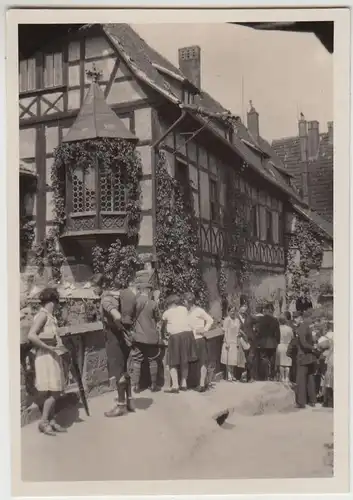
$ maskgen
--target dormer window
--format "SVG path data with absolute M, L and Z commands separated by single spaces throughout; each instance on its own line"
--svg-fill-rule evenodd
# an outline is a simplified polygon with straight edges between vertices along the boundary
M 182 100 L 184 104 L 194 104 L 194 94 L 188 90 L 187 89 L 183 89 L 182 94 Z

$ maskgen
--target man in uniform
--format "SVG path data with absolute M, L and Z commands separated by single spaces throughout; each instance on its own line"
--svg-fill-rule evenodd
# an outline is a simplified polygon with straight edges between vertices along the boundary
M 131 393 L 131 382 L 127 367 L 131 346 L 131 330 L 133 323 L 135 313 L 136 301 L 136 297 L 132 289 L 122 289 L 121 284 L 115 281 L 115 291 L 103 291 L 104 280 L 104 276 L 100 274 L 94 277 L 93 282 L 95 293 L 101 297 L 101 302 L 100 306 L 102 322 L 104 326 L 109 376 L 115 379 L 118 396 L 116 405 L 109 411 L 105 412 L 105 416 L 109 418 L 126 415 L 129 411 L 133 411 Z

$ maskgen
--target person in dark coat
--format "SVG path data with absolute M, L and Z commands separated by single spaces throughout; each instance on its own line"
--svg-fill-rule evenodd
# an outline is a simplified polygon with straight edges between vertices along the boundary
M 293 330 L 293 338 L 288 348 L 289 353 L 288 354 L 292 360 L 292 364 L 290 372 L 290 381 L 294 384 L 296 383 L 297 369 L 298 341 L 298 329 L 302 322 L 303 322 L 303 318 L 302 314 L 298 312 L 293 312 L 293 318 L 291 322 L 291 326 Z
M 310 326 L 311 322 L 308 312 L 304 314 L 304 321 L 298 328 L 298 352 L 297 354 L 296 403 L 297 408 L 305 408 L 306 404 L 310 406 L 315 406 L 316 402 L 316 396 L 315 377 L 318 352 L 314 345 L 313 336 Z
M 272 304 L 269 304 L 264 307 L 264 315 L 259 318 L 257 325 L 257 343 L 259 363 L 259 380 L 273 380 L 275 377 L 275 373 L 276 353 L 277 347 L 280 341 L 280 328 L 278 320 L 273 315 L 274 310 Z
M 131 347 L 131 329 L 134 319 L 136 307 L 136 298 L 132 290 L 128 289 L 118 290 L 121 285 L 117 281 L 113 290 L 103 291 L 104 283 L 104 277 L 101 273 L 93 277 L 92 284 L 95 292 L 101 299 L 100 309 L 101 317 L 104 327 L 109 376 L 115 380 L 117 392 L 117 404 L 110 410 L 103 414 L 107 417 L 117 417 L 125 415 L 130 411 L 135 411 L 132 405 L 131 390 L 131 383 L 127 365 Z
M 151 298 L 152 292 L 152 285 L 149 283 L 142 283 L 138 285 L 140 293 L 136 300 L 136 312 L 135 327 L 132 333 L 132 348 L 131 353 L 133 373 L 132 374 L 132 380 L 135 394 L 140 392 L 140 380 L 142 363 L 146 360 L 149 366 L 151 382 L 151 391 L 156 392 L 160 389 L 157 385 L 158 369 L 158 362 L 160 358 L 161 352 L 159 344 L 159 334 L 157 328 L 157 324 L 160 318 L 159 310 L 156 302 Z
M 308 292 L 304 292 L 306 293 L 301 293 L 296 302 L 296 311 L 302 313 L 302 314 L 306 311 L 313 308 L 313 305 L 309 295 Z
M 255 381 L 257 377 L 256 362 L 256 337 L 254 327 L 254 320 L 251 316 L 249 310 L 249 305 L 246 296 L 241 296 L 240 301 L 239 318 L 241 322 L 241 328 L 245 335 L 246 339 L 250 345 L 250 349 L 246 353 L 246 381 L 251 382 Z

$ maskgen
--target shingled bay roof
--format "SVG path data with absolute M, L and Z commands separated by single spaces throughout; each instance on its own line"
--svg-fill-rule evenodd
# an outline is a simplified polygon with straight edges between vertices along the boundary
M 111 109 L 106 102 L 102 91 L 97 82 L 92 83 L 87 93 L 79 113 L 74 123 L 63 140 L 63 142 L 71 142 L 91 139 L 102 138 L 123 139 L 131 141 L 138 141 L 138 140 Z

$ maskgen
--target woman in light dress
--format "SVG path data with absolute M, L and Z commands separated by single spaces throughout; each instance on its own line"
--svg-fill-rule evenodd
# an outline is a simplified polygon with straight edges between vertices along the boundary
M 276 364 L 279 369 L 279 380 L 285 384 L 289 384 L 290 380 L 290 369 L 292 365 L 292 359 L 287 355 L 288 347 L 294 336 L 292 328 L 288 325 L 288 321 L 285 315 L 281 315 L 279 319 L 280 327 L 280 342 L 277 347 L 276 358 Z
M 227 370 L 227 381 L 235 381 L 238 379 L 233 372 L 236 369 L 244 372 L 246 365 L 246 352 L 243 347 L 246 346 L 246 340 L 244 339 L 244 335 L 241 330 L 241 322 L 235 308 L 230 308 L 228 315 L 224 320 L 223 324 L 224 336 L 221 357 L 221 363 L 225 365 Z
M 55 405 L 57 400 L 63 391 L 65 386 L 65 380 L 62 362 L 61 355 L 65 350 L 58 332 L 57 321 L 53 315 L 55 309 L 59 303 L 59 295 L 56 289 L 52 288 L 45 288 L 39 296 L 41 308 L 34 318 L 33 323 L 28 335 L 28 339 L 33 345 L 35 349 L 35 381 L 36 389 L 46 397 L 43 406 L 42 415 L 39 425 L 39 431 L 47 435 L 54 436 L 56 432 L 63 432 L 66 430 L 58 425 L 54 418 L 55 412 Z

